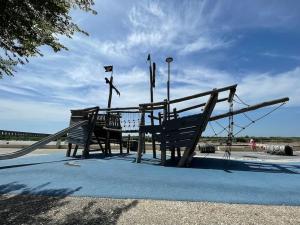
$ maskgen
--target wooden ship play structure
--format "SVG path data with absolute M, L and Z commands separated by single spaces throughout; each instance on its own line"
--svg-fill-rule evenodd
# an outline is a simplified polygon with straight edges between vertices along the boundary
M 66 135 L 67 140 L 69 144 L 66 155 L 76 157 L 78 148 L 82 149 L 82 158 L 88 158 L 92 151 L 101 151 L 105 157 L 112 154 L 111 144 L 119 146 L 120 154 L 123 154 L 123 144 L 126 143 L 127 148 L 126 152 L 129 153 L 130 139 L 130 135 L 135 134 L 138 136 L 138 147 L 136 153 L 136 163 L 141 163 L 143 160 L 143 154 L 146 152 L 145 143 L 148 136 L 151 140 L 153 158 L 160 158 L 161 165 L 166 165 L 167 160 L 175 161 L 178 167 L 184 167 L 188 165 L 195 152 L 198 143 L 209 122 L 218 120 L 224 118 L 228 118 L 228 135 L 226 143 L 229 149 L 227 153 L 230 154 L 230 148 L 234 136 L 233 129 L 234 124 L 233 117 L 238 114 L 243 114 L 264 107 L 279 104 L 273 111 L 289 101 L 287 97 L 264 102 L 254 105 L 248 105 L 238 110 L 233 110 L 233 103 L 236 97 L 243 102 L 236 94 L 237 84 L 215 89 L 184 97 L 175 99 L 170 99 L 170 79 L 168 79 L 168 98 L 159 102 L 153 102 L 153 92 L 155 85 L 155 76 L 156 66 L 148 55 L 150 82 L 150 102 L 139 104 L 140 106 L 115 108 L 111 107 L 112 97 L 114 90 L 119 96 L 121 92 L 113 85 L 113 66 L 104 67 L 106 72 L 111 72 L 110 78 L 105 78 L 106 83 L 109 85 L 109 94 L 107 108 L 94 107 L 76 110 L 71 110 L 70 124 L 68 128 L 46 137 L 32 145 L 15 152 L 0 155 L 0 160 L 19 157 L 29 153 L 54 140 Z M 213 116 L 212 114 L 217 104 L 222 102 L 228 102 L 229 107 L 229 111 L 225 113 Z M 178 110 L 175 105 L 182 103 L 186 103 L 191 100 L 198 103 Z M 172 58 L 167 58 L 168 68 L 168 77 L 170 77 L 170 62 L 172 62 Z M 160 147 L 160 156 L 158 157 L 156 149 L 158 143 Z M 100 147 L 97 149 L 92 149 L 90 145 L 96 145 Z M 250 120 L 250 125 L 257 120 Z M 241 128 L 242 130 L 249 125 Z

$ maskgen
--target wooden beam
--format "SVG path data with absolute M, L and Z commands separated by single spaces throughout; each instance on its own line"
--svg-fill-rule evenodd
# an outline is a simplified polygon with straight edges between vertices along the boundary
M 237 86 L 237 84 L 233 84 L 235 85 L 232 85 L 217 89 L 213 89 L 213 90 L 200 93 L 184 97 L 176 99 L 170 100 L 170 104 L 178 103 L 184 101 L 190 100 L 196 98 L 201 97 L 212 94 L 213 93 L 217 92 L 217 93 L 226 91 L 235 89 Z M 163 106 L 164 104 L 164 102 L 156 102 L 152 103 L 148 103 L 140 104 L 146 107 L 155 106 Z
M 149 115 L 147 116 L 150 118 L 152 118 L 156 120 L 159 120 L 159 118 L 155 116 Z
M 203 103 L 189 107 L 183 109 L 177 110 L 177 114 L 180 113 L 194 109 L 205 106 L 206 103 Z M 226 101 L 230 98 L 227 97 L 226 98 L 218 99 L 217 103 L 218 102 L 221 102 Z
M 209 121 L 212 121 L 228 117 L 232 115 L 235 115 L 243 113 L 265 107 L 276 104 L 283 103 L 289 101 L 289 98 L 287 97 L 285 98 L 277 99 L 270 101 L 264 102 L 254 105 L 237 110 L 230 113 L 231 112 L 229 112 L 222 114 L 214 116 L 209 119 Z
M 230 89 L 229 97 L 228 98 L 228 102 L 232 102 L 236 91 L 236 88 L 231 88 L 233 89 Z
M 193 95 L 181 98 L 175 99 L 170 101 L 170 104 L 172 104 L 188 100 L 196 98 L 201 97 L 215 93 L 217 93 L 227 91 L 237 87 L 237 84 L 236 84 L 234 85 L 233 85 L 225 87 L 218 89 L 214 89 L 210 91 L 205 92 Z
M 108 111 L 111 110 L 109 111 L 122 110 L 139 110 L 139 107 L 116 107 L 114 108 L 100 108 L 99 111 Z

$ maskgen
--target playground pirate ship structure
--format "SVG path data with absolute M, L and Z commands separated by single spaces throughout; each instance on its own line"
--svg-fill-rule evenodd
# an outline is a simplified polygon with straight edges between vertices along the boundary
M 264 102 L 254 105 L 248 105 L 238 110 L 233 110 L 233 103 L 236 97 L 242 101 L 236 94 L 237 84 L 215 89 L 184 97 L 171 100 L 169 94 L 170 82 L 168 78 L 168 98 L 159 102 L 153 102 L 153 90 L 155 86 L 155 78 L 156 64 L 151 62 L 150 54 L 148 55 L 150 84 L 150 103 L 142 103 L 137 106 L 132 107 L 112 108 L 111 103 L 113 91 L 120 95 L 119 90 L 113 85 L 113 66 L 105 66 L 105 72 L 111 72 L 110 78 L 105 78 L 106 82 L 109 86 L 109 94 L 107 108 L 94 107 L 90 108 L 75 110 L 71 110 L 70 126 L 67 128 L 47 137 L 32 145 L 15 152 L 0 155 L 0 160 L 19 157 L 29 153 L 54 140 L 66 135 L 69 144 L 66 156 L 71 156 L 72 146 L 75 146 L 72 156 L 76 156 L 78 148 L 82 148 L 82 158 L 88 158 L 91 151 L 102 151 L 105 157 L 111 155 L 111 144 L 115 144 L 119 145 L 120 153 L 123 154 L 123 144 L 125 140 L 125 134 L 130 134 L 134 133 L 138 134 L 138 145 L 135 162 L 140 164 L 143 160 L 142 156 L 146 151 L 145 147 L 146 135 L 150 135 L 151 139 L 153 157 L 157 159 L 156 148 L 156 143 L 160 144 L 160 155 L 161 165 L 165 165 L 168 158 L 167 152 L 170 152 L 170 160 L 175 161 L 179 167 L 187 166 L 189 161 L 193 156 L 198 143 L 209 122 L 225 118 L 229 119 L 227 143 L 227 153 L 230 154 L 230 148 L 234 136 L 233 131 L 234 124 L 233 119 L 234 115 L 241 114 L 261 108 L 273 105 L 280 105 L 271 111 L 273 111 L 289 101 L 287 97 Z M 212 113 L 216 105 L 221 102 L 228 102 L 229 108 L 229 112 L 213 116 Z M 199 103 L 180 109 L 176 109 L 173 105 L 196 99 Z M 166 58 L 168 65 L 168 74 L 170 77 L 170 62 L 172 62 L 172 58 Z M 100 148 L 93 150 L 89 147 L 93 144 L 97 144 Z M 202 102 L 198 99 L 208 98 L 207 102 Z M 270 112 L 259 118 L 260 119 L 269 114 Z M 251 125 L 256 120 L 251 120 Z M 129 138 L 126 139 L 127 143 L 129 143 Z M 191 112 L 199 111 L 191 114 Z M 148 116 L 149 120 L 145 120 Z

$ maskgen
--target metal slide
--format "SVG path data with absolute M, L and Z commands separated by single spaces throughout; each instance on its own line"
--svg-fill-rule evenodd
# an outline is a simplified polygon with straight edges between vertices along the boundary
M 54 140 L 64 135 L 72 130 L 76 128 L 84 125 L 88 123 L 88 120 L 84 120 L 77 123 L 75 123 L 69 127 L 62 130 L 56 133 L 46 137 L 39 141 L 29 146 L 17 151 L 10 153 L 0 154 L 0 160 L 12 159 L 15 158 L 26 155 Z

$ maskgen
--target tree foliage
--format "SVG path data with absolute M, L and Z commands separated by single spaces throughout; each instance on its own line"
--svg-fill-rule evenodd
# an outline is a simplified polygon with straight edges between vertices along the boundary
M 0 0 L 0 46 L 2 51 L 0 51 L 0 78 L 4 75 L 13 75 L 15 65 L 27 62 L 29 57 L 36 56 L 43 56 L 38 47 L 44 45 L 49 46 L 56 52 L 67 48 L 59 42 L 58 36 L 61 35 L 71 38 L 74 33 L 77 32 L 88 34 L 73 22 L 71 17 L 69 14 L 71 10 L 77 8 L 87 12 L 96 13 L 92 8 L 94 3 L 93 0 Z

